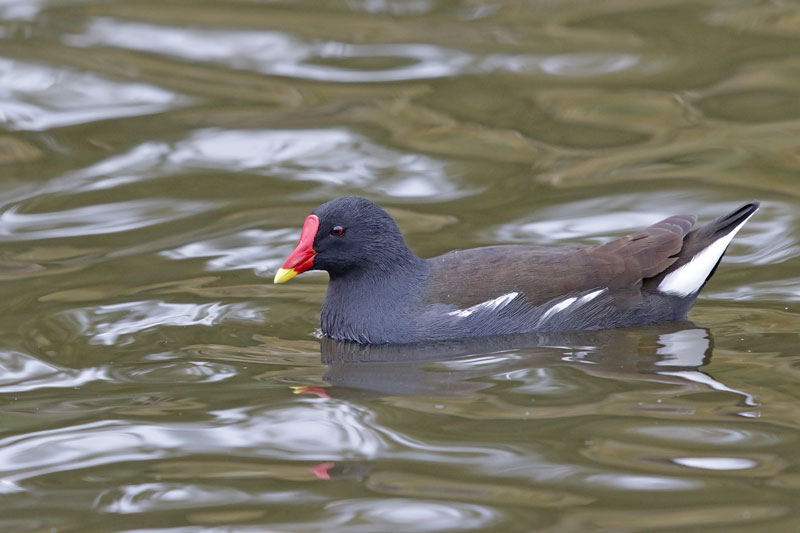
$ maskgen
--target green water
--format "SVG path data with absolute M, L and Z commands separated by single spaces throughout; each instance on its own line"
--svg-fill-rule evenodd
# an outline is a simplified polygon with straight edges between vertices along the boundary
M 363 0 L 317 2 L 0 0 L 0 530 L 14 532 L 167 531 L 393 532 L 485 531 L 797 531 L 800 527 L 800 408 L 800 247 L 800 5 L 796 2 L 654 2 Z M 367 196 L 391 211 L 419 256 L 496 243 L 588 244 L 623 235 L 674 213 L 695 213 L 705 222 L 755 197 L 763 207 L 739 234 L 685 324 L 566 336 L 473 342 L 415 350 L 343 346 L 317 337 L 326 274 L 308 273 L 278 287 L 270 279 L 296 242 L 305 215 L 319 204 L 346 193 Z

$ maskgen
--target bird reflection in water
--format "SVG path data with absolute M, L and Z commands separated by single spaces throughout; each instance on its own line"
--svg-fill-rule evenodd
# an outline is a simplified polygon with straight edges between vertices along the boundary
M 368 345 L 337 341 L 326 337 L 321 339 L 322 362 L 329 367 L 322 379 L 338 388 L 335 394 L 328 387 L 322 394 L 340 397 L 347 394 L 340 387 L 381 396 L 418 396 L 463 397 L 493 386 L 493 380 L 482 378 L 539 368 L 569 366 L 595 377 L 628 381 L 653 382 L 689 386 L 695 392 L 714 390 L 737 394 L 745 406 L 758 405 L 751 394 L 731 388 L 699 368 L 709 364 L 713 349 L 713 338 L 709 330 L 685 322 L 634 328 L 593 331 L 485 337 L 431 343 Z M 320 391 L 312 391 L 314 395 L 321 396 Z
M 737 399 L 735 410 L 742 416 L 756 416 L 758 404 L 752 394 L 729 386 L 700 368 L 710 364 L 714 342 L 710 331 L 687 321 L 647 327 L 579 332 L 473 338 L 455 341 L 401 345 L 365 345 L 321 338 L 322 363 L 328 366 L 323 378 L 330 386 L 293 387 L 294 392 L 327 401 L 367 402 L 378 398 L 395 397 L 407 408 L 430 409 L 433 404 L 446 406 L 448 414 L 507 419 L 548 419 L 596 414 L 607 416 L 634 416 L 648 410 L 658 416 L 701 416 L 698 400 L 691 395 L 716 391 L 732 394 Z M 357 461 L 336 461 L 312 465 L 309 470 L 317 480 L 353 478 L 368 479 L 372 474 L 370 464 Z M 652 403 L 632 402 L 628 393 L 631 383 L 647 387 L 655 385 Z M 531 401 L 524 405 L 508 398 L 502 384 L 516 382 L 516 395 L 529 396 Z M 568 374 L 566 379 L 557 370 L 564 367 L 578 370 L 581 374 Z M 599 384 L 584 380 L 581 376 L 602 380 Z M 553 388 L 557 395 L 556 402 L 550 401 Z

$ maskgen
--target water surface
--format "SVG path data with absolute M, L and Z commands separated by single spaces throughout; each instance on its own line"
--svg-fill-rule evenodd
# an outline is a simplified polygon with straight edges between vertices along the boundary
M 509 2 L 356 0 L 323 2 L 2 0 L 0 4 L 0 494 L 1 531 L 359 531 L 793 531 L 800 522 L 799 493 L 800 297 L 800 185 L 800 10 L 795 2 Z M 302 221 L 314 206 L 346 193 L 367 196 L 389 209 L 420 256 L 498 243 L 589 244 L 606 241 L 676 213 L 696 213 L 704 222 L 756 197 L 763 207 L 741 231 L 686 323 L 607 332 L 494 339 L 400 348 L 360 347 L 321 339 L 315 334 L 327 275 L 310 273 L 275 287 L 270 278 L 297 241 Z

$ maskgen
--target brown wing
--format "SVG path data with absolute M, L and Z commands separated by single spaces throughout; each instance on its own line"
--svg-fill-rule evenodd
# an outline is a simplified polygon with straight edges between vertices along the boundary
M 614 289 L 639 287 L 642 279 L 656 275 L 674 263 L 681 249 L 684 237 L 696 220 L 695 216 L 677 215 L 666 219 L 643 230 L 603 245 L 578 248 L 544 248 L 524 246 L 494 246 L 453 252 L 431 259 L 431 272 L 425 285 L 423 299 L 427 303 L 441 303 L 452 304 L 462 308 L 474 305 L 513 291 L 522 291 L 533 305 L 538 305 L 562 295 L 603 287 Z
M 644 278 L 652 277 L 666 269 L 675 262 L 682 247 L 684 238 L 696 221 L 696 217 L 692 215 L 676 215 L 661 221 L 647 228 L 603 245 L 583 249 L 599 269 L 598 274 L 604 279 L 610 279 L 616 281 L 612 286 L 626 287 L 636 284 Z

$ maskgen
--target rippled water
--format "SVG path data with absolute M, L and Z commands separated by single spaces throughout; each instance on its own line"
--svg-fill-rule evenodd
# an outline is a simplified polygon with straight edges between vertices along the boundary
M 5 531 L 539 531 L 792 531 L 798 529 L 800 330 L 800 184 L 800 6 L 795 2 L 514 2 L 353 0 L 328 2 L 0 0 L 0 471 L 0 530 Z M 740 233 L 686 323 L 606 332 L 474 340 L 421 347 L 359 347 L 317 338 L 315 333 L 327 276 L 309 273 L 284 286 L 272 286 L 271 276 L 296 243 L 303 218 L 315 205 L 344 194 L 363 194 L 388 207 L 420 256 L 492 243 L 598 243 L 679 212 L 711 219 L 754 197 L 763 207 Z

